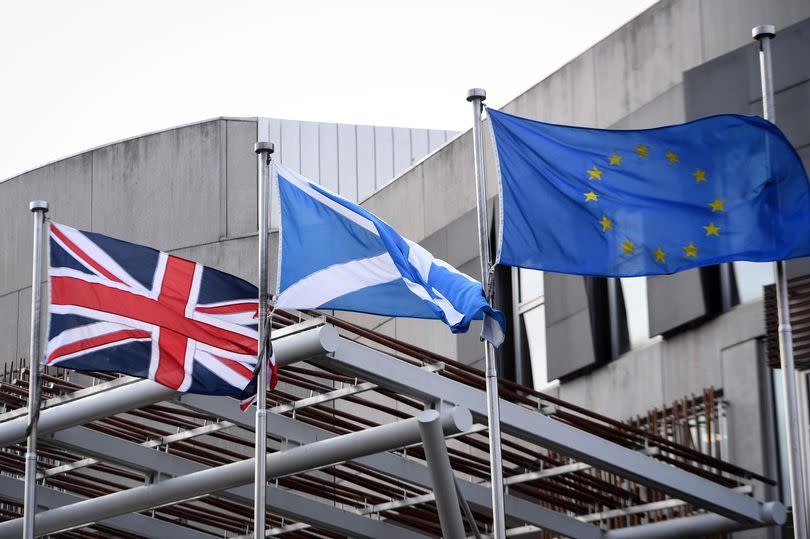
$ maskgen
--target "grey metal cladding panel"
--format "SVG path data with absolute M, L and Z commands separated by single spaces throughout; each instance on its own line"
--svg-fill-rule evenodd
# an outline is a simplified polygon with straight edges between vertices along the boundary
M 338 184 L 341 195 L 352 201 L 358 201 L 358 174 L 356 129 L 354 125 L 338 124 Z
M 338 192 L 338 182 L 339 178 L 338 161 L 338 133 L 337 124 L 320 124 L 319 128 L 320 144 L 320 171 L 319 184 L 334 192 Z
M 544 121 L 589 126 L 597 126 L 597 100 L 595 77 L 595 63 L 593 48 L 576 58 L 538 84 L 522 94 L 504 107 L 505 111 L 515 114 Z
M 428 130 L 428 139 L 429 151 L 433 151 L 437 149 L 446 143 L 449 139 L 445 131 L 437 130 Z
M 301 166 L 300 137 L 301 122 L 290 120 L 280 120 L 280 160 L 282 164 L 294 170 L 299 171 Z
M 705 0 L 700 3 L 701 23 L 701 35 L 690 34 L 681 41 L 691 41 L 702 42 L 704 60 L 709 60 L 744 45 L 752 43 L 750 29 L 759 24 L 775 24 L 778 32 L 790 25 L 810 17 L 810 3 L 805 0 L 785 0 L 773 1 L 751 0 Z
M 810 124 L 807 120 L 810 116 L 810 79 L 802 83 L 785 90 L 776 93 L 774 100 L 776 119 L 777 124 L 794 147 L 800 148 L 810 145 Z M 760 99 L 750 105 L 749 113 L 762 116 L 762 105 Z M 807 48 L 810 50 L 810 43 Z
M 91 212 L 92 156 L 86 153 L 54 163 L 0 183 L 0 215 L 4 220 L 2 233 L 0 233 L 0 252 L 2 256 L 0 264 L 0 296 L 30 286 L 31 282 L 32 233 L 33 218 L 29 208 L 29 201 L 37 199 L 47 200 L 51 206 L 47 216 L 56 221 L 82 229 L 92 229 Z
M 584 277 L 551 272 L 543 272 L 546 310 L 546 324 L 551 325 L 571 316 L 583 310 L 587 310 L 589 306 Z
M 799 258 L 786 261 L 786 275 L 787 279 L 790 279 L 801 276 L 810 275 L 810 258 Z
M 553 380 L 594 363 L 596 359 L 594 353 L 588 298 L 583 277 L 549 272 L 544 272 L 546 340 L 548 379 Z
M 446 228 L 438 231 L 426 237 L 418 243 L 431 253 L 435 257 L 446 261 L 455 266 L 455 264 L 449 260 L 448 251 L 448 229 Z
M 410 129 L 402 128 L 393 128 L 394 173 L 389 180 L 399 175 L 412 165 L 413 161 L 412 157 L 411 134 Z
M 0 297 L 0 369 L 5 364 L 12 361 L 16 361 L 19 356 L 17 352 L 17 347 L 19 292 L 12 292 Z
M 595 359 L 589 310 L 585 309 L 567 318 L 552 324 L 547 323 L 546 327 L 547 375 L 550 381 L 567 375 L 595 363 Z
M 299 172 L 306 177 L 314 181 L 321 182 L 322 175 L 320 163 L 321 159 L 320 132 L 324 124 L 312 122 L 300 122 L 300 158 L 301 160 Z
M 747 114 L 750 98 L 748 86 L 740 83 L 747 80 L 751 69 L 759 70 L 754 64 L 756 56 L 752 49 L 740 49 L 687 71 L 684 74 L 684 93 L 686 108 L 686 119 L 691 120 L 711 115 L 725 113 L 734 113 Z
M 370 126 L 357 126 L 356 131 L 357 153 L 358 198 L 360 202 L 373 194 L 376 189 L 376 174 L 375 151 L 374 128 Z
M 119 143 L 93 151 L 92 213 L 94 230 L 127 240 L 165 250 L 182 246 L 205 243 L 218 240 L 220 236 L 220 167 L 222 136 L 221 119 L 163 132 Z
M 256 156 L 253 147 L 257 139 L 257 127 L 256 122 L 248 121 L 226 121 L 226 187 L 227 209 L 227 236 L 237 236 L 255 232 L 257 228 L 256 198 L 257 194 L 257 173 Z
M 423 158 L 430 153 L 429 132 L 425 129 L 411 129 L 411 152 L 412 150 L 411 158 L 413 163 L 420 161 Z
M 661 335 L 707 314 L 699 268 L 674 274 L 647 278 L 647 287 L 650 336 Z
M 374 127 L 375 168 L 375 188 L 379 189 L 394 177 L 393 133 L 393 129 L 389 127 Z
M 655 5 L 628 23 L 619 30 L 594 46 L 596 94 L 598 100 L 597 113 L 597 124 L 601 127 L 611 125 L 681 81 L 682 71 L 701 63 L 701 40 L 689 37 L 700 35 L 700 0 L 665 0 Z

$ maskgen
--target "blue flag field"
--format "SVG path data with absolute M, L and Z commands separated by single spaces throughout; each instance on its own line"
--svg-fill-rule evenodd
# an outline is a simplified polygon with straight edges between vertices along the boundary
M 501 220 L 498 262 L 505 265 L 574 274 L 623 277 L 673 273 L 695 267 L 740 260 L 769 261 L 810 256 L 810 185 L 799 156 L 778 128 L 760 117 L 735 115 L 712 116 L 683 124 L 644 130 L 604 130 L 543 123 L 488 109 L 496 148 L 501 188 Z
M 344 310 L 389 316 L 443 320 L 453 332 L 466 332 L 473 319 L 484 319 L 483 337 L 497 346 L 504 340 L 505 316 L 487 303 L 480 283 L 433 256 L 419 245 L 402 237 L 386 223 L 358 205 L 324 189 L 295 172 L 276 164 L 281 210 L 281 235 L 279 243 L 279 292 L 274 305 L 279 308 Z

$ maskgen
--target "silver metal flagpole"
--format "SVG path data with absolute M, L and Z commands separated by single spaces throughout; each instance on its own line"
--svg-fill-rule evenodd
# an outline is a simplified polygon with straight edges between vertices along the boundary
M 275 146 L 270 142 L 259 141 L 255 144 L 254 150 L 257 155 L 258 171 L 258 198 L 259 280 L 259 306 L 258 311 L 259 351 L 261 355 L 262 344 L 269 340 L 271 324 L 266 324 L 268 313 L 268 236 L 270 189 L 270 171 L 271 157 Z M 268 379 L 267 364 L 262 364 L 259 369 L 257 384 L 255 430 L 255 465 L 254 488 L 254 538 L 265 538 L 266 484 L 266 429 L 267 425 L 266 394 Z M 257 361 L 263 361 L 263 357 L 258 357 Z
M 29 203 L 29 210 L 34 213 L 31 308 L 31 326 L 29 370 L 28 431 L 25 468 L 24 507 L 23 539 L 34 539 L 34 519 L 36 512 L 37 438 L 37 426 L 40 404 L 40 384 L 39 377 L 41 348 L 40 347 L 40 301 L 42 250 L 42 229 L 49 206 L 46 201 L 36 200 Z
M 785 261 L 775 261 L 774 267 L 779 323 L 778 328 L 785 412 L 785 425 L 788 442 L 788 461 L 794 525 L 794 534 L 796 538 L 807 538 L 807 511 L 804 479 L 797 413 L 797 404 L 794 359 Z M 771 25 L 760 25 L 752 29 L 752 37 L 760 43 L 760 67 L 764 118 L 775 123 L 774 98 L 771 57 L 771 41 L 775 36 L 775 27 Z
M 500 427 L 498 380 L 493 347 L 488 341 L 483 341 L 485 361 L 490 460 L 494 539 L 505 539 L 505 531 Z M 491 257 L 490 257 L 486 193 L 481 122 L 481 115 L 486 94 L 485 90 L 478 88 L 468 90 L 467 99 L 473 105 L 473 133 L 475 169 L 482 283 L 485 291 L 489 291 Z

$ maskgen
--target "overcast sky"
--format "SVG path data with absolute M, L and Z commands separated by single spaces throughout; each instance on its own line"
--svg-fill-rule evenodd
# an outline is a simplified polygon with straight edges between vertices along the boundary
M 487 89 L 489 105 L 498 107 L 536 83 L 653 4 L 654 0 L 497 0 L 411 0 L 389 1 L 307 0 L 275 1 L 64 1 L 3 1 L 0 10 L 0 111 L 0 180 L 57 159 L 122 138 L 217 116 L 261 116 L 305 120 L 461 130 L 470 128 L 470 108 L 464 99 L 466 90 L 474 85 Z

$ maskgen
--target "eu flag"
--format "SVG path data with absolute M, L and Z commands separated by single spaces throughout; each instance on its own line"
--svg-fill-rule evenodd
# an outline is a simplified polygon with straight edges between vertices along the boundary
M 667 274 L 695 267 L 739 260 L 770 261 L 810 255 L 810 186 L 799 156 L 778 128 L 758 116 L 718 115 L 683 124 L 644 130 L 606 130 L 557 125 L 530 120 L 489 109 L 501 182 L 501 235 L 497 262 L 506 265 L 565 273 L 616 277 Z

